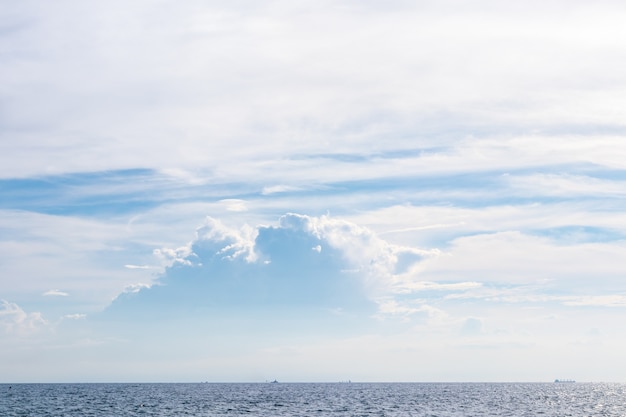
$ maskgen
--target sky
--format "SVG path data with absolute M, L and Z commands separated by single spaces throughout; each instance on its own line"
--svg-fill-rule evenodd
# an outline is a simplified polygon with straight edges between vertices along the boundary
M 623 2 L 444 0 L 170 1 L 0 1 L 0 382 L 90 382 L 437 381 L 626 381 L 626 280 L 626 6 Z

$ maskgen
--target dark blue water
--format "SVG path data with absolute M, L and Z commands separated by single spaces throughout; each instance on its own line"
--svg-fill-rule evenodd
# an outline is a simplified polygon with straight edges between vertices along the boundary
M 25 416 L 294 416 L 570 416 L 626 416 L 626 384 L 569 384 L 411 383 L 395 384 L 391 383 L 277 384 L 259 384 L 4 384 L 0 385 L 0 417 Z

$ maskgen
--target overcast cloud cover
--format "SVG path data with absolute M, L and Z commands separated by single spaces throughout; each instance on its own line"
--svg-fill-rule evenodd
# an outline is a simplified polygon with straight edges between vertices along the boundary
M 0 3 L 0 382 L 167 381 L 548 381 L 559 378 L 593 381 L 623 381 L 625 373 L 626 249 L 626 6 L 616 1 L 296 1 L 25 1 Z

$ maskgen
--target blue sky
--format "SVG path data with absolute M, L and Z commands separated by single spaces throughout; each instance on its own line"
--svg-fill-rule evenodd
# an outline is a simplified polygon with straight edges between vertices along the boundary
M 482 0 L 428 2 L 286 1 L 91 2 L 64 0 L 53 4 L 39 1 L 4 2 L 0 18 L 0 382 L 163 381 L 542 381 L 563 378 L 591 381 L 623 381 L 625 372 L 626 256 L 626 82 L 625 7 L 619 2 L 530 1 L 516 4 Z

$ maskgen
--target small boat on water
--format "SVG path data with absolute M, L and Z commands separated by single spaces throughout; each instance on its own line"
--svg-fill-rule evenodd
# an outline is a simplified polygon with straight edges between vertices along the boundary
M 554 383 L 573 383 L 577 382 L 575 380 L 567 379 L 556 379 L 555 378 Z

